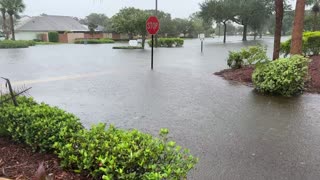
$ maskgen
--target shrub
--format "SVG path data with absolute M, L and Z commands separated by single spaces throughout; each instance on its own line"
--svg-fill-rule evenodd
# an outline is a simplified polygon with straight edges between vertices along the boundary
M 180 38 L 159 38 L 158 41 L 158 46 L 161 47 L 182 47 L 184 44 L 184 40 Z M 150 40 L 147 42 L 150 47 L 152 46 L 152 41 Z
M 288 96 L 292 96 L 301 93 L 304 89 L 305 79 L 308 73 L 308 64 L 309 60 L 301 56 L 296 55 L 289 58 L 278 59 L 278 60 L 267 63 L 258 65 L 255 70 L 252 77 L 255 88 L 260 92 L 265 93 L 269 93 L 277 95 Z
M 15 41 L 11 40 L 2 40 L 4 41 L 0 41 L 0 49 L 18 48 L 28 48 L 30 46 L 34 46 L 35 44 L 35 42 L 33 41 L 27 41 L 19 40 Z
M 84 129 L 79 122 L 78 118 L 55 107 L 51 107 L 45 104 L 38 104 L 32 98 L 18 97 L 17 100 L 19 105 L 17 108 L 8 102 L 0 106 L 0 129 L 7 131 L 14 140 L 25 143 L 31 146 L 34 150 L 39 149 L 43 151 L 53 151 L 60 157 L 62 166 L 73 169 L 75 172 L 91 174 L 94 178 L 99 179 L 180 179 L 186 177 L 189 170 L 193 168 L 197 161 L 188 151 L 183 149 L 167 139 L 168 130 L 162 129 L 160 134 L 160 138 L 154 138 L 150 135 L 134 130 L 129 131 L 121 130 L 111 126 L 106 130 L 105 125 L 101 124 L 94 126 L 89 130 Z
M 264 63 L 269 61 L 269 60 L 266 54 L 266 48 L 260 45 L 256 45 L 258 46 L 249 46 L 251 47 L 241 49 L 239 52 L 234 52 L 230 51 L 229 54 L 229 56 L 227 60 L 227 63 L 229 67 L 236 69 L 243 67 L 244 65 L 248 65 Z
M 75 44 L 104 44 L 115 43 L 115 41 L 111 39 L 77 39 L 75 42 Z
M 20 97 L 17 99 L 19 105 L 17 108 L 9 103 L 0 106 L 0 122 L 1 126 L 9 132 L 13 139 L 19 142 L 24 142 L 35 150 L 47 151 L 51 151 L 54 149 L 52 147 L 55 142 L 60 142 L 65 143 L 68 141 L 68 137 L 73 133 L 81 129 L 82 127 L 79 121 L 75 116 L 55 107 L 51 107 L 45 104 L 38 104 L 34 102 L 31 98 Z
M 178 179 L 182 177 L 186 177 L 189 170 L 193 168 L 194 164 L 196 163 L 196 159 L 190 155 L 188 151 L 182 151 L 180 147 L 173 142 L 168 142 L 166 137 L 168 130 L 162 130 L 160 139 L 153 138 L 152 136 L 140 132 L 136 130 L 128 131 L 119 130 L 112 126 L 105 130 L 105 125 L 101 124 L 93 127 L 91 130 L 83 130 L 73 137 L 69 143 L 64 145 L 57 143 L 55 145 L 59 152 L 59 157 L 63 158 L 62 165 L 66 167 L 74 167 L 79 173 L 82 170 L 86 171 L 92 174 L 92 176 L 98 179 L 123 179 Z
M 49 42 L 59 42 L 59 33 L 57 32 L 49 32 L 48 34 Z
M 304 56 L 313 55 L 319 55 L 320 49 L 320 31 L 315 31 L 317 32 L 304 32 L 303 35 L 303 43 L 302 48 L 303 54 Z M 285 57 L 290 54 L 291 44 L 291 39 L 290 39 L 286 41 L 282 43 L 281 42 L 281 46 L 280 51 Z

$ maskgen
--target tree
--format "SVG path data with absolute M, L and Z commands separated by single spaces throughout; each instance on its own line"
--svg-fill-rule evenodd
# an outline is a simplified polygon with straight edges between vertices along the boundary
M 128 33 L 129 35 L 129 39 L 133 39 L 133 35 L 141 35 L 142 37 L 142 46 L 144 49 L 145 43 L 145 41 L 147 33 L 146 29 L 145 24 L 150 14 L 146 11 L 134 8 L 130 7 L 132 8 L 125 8 L 120 10 L 117 14 L 113 16 L 113 20 L 112 25 L 115 31 L 119 33 Z
M 190 33 L 191 28 L 192 24 L 188 19 L 175 18 L 174 20 L 173 18 L 173 23 L 175 24 L 176 28 L 177 35 L 180 35 L 182 33 L 185 38 L 187 34 Z
M 202 3 L 200 5 L 200 9 L 201 9 L 200 13 L 200 17 L 204 19 L 204 21 L 210 23 L 214 21 L 218 24 L 222 23 L 224 27 L 224 35 L 223 42 L 226 43 L 227 27 L 227 22 L 230 20 L 234 19 L 236 12 L 233 5 L 235 1 L 229 0 L 209 0 Z
M 15 40 L 14 20 L 14 16 L 16 18 L 19 18 L 19 13 L 22 13 L 25 9 L 25 5 L 23 1 L 24 0 L 2 0 L 3 3 L 2 4 L 4 8 L 6 8 L 8 14 L 10 19 L 10 29 L 12 37 L 12 40 Z
M 275 0 L 275 8 L 276 14 L 275 19 L 276 17 L 274 40 L 274 47 L 273 56 L 273 60 L 275 60 L 279 58 L 280 51 L 281 35 L 282 27 L 282 23 L 284 12 L 284 1 L 282 0 Z
M 297 54 L 302 54 L 302 37 L 304 25 L 304 17 L 306 1 L 304 0 L 297 0 L 296 5 L 295 16 L 292 35 L 292 40 L 290 54 L 294 55 Z

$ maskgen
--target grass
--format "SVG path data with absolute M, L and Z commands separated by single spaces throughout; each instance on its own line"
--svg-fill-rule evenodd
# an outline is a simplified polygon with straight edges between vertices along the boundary
M 111 39 L 77 39 L 75 42 L 75 44 L 106 44 L 115 43 L 115 41 Z
M 114 47 L 112 48 L 114 49 L 144 49 L 140 46 L 116 46 Z

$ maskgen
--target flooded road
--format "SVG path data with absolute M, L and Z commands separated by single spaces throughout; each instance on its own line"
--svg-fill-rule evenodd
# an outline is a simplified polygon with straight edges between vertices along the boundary
M 101 122 L 111 124 L 121 128 L 130 129 L 135 128 L 156 135 L 160 128 L 170 128 L 170 137 L 181 145 L 190 149 L 200 160 L 195 170 L 190 173 L 189 179 L 202 180 L 220 179 L 245 180 L 269 179 L 282 180 L 319 179 L 320 175 L 320 95 L 307 94 L 294 98 L 286 98 L 262 96 L 253 92 L 252 88 L 226 81 L 212 74 L 227 67 L 226 58 L 229 50 L 236 50 L 248 45 L 259 43 L 267 45 L 271 56 L 273 38 L 265 38 L 261 40 L 242 43 L 240 37 L 229 37 L 229 42 L 225 44 L 220 43 L 221 39 L 206 39 L 204 53 L 200 54 L 200 40 L 186 40 L 184 48 L 173 48 L 169 49 L 161 48 L 155 50 L 155 70 L 150 72 L 150 49 L 142 50 L 112 50 L 112 45 L 69 45 L 37 46 L 26 49 L 0 50 L 0 75 L 11 79 L 18 87 L 24 84 L 34 88 L 29 92 L 38 101 L 44 101 L 49 104 L 58 106 L 79 116 L 86 127 Z

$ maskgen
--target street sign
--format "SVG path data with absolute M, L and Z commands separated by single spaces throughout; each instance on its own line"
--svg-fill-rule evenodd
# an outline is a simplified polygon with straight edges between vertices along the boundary
M 148 32 L 148 33 L 152 35 L 151 48 L 152 49 L 151 52 L 151 68 L 153 71 L 153 59 L 154 51 L 153 53 L 154 49 L 154 35 L 157 34 L 160 28 L 160 23 L 157 17 L 155 16 L 150 16 L 147 21 L 146 24 L 146 29 Z
M 203 53 L 203 42 L 205 39 L 205 34 L 199 34 L 198 37 L 201 41 L 201 53 Z
M 150 16 L 147 21 L 146 24 L 146 28 L 149 34 L 153 35 L 157 34 L 160 28 L 160 23 L 157 17 L 155 16 Z

